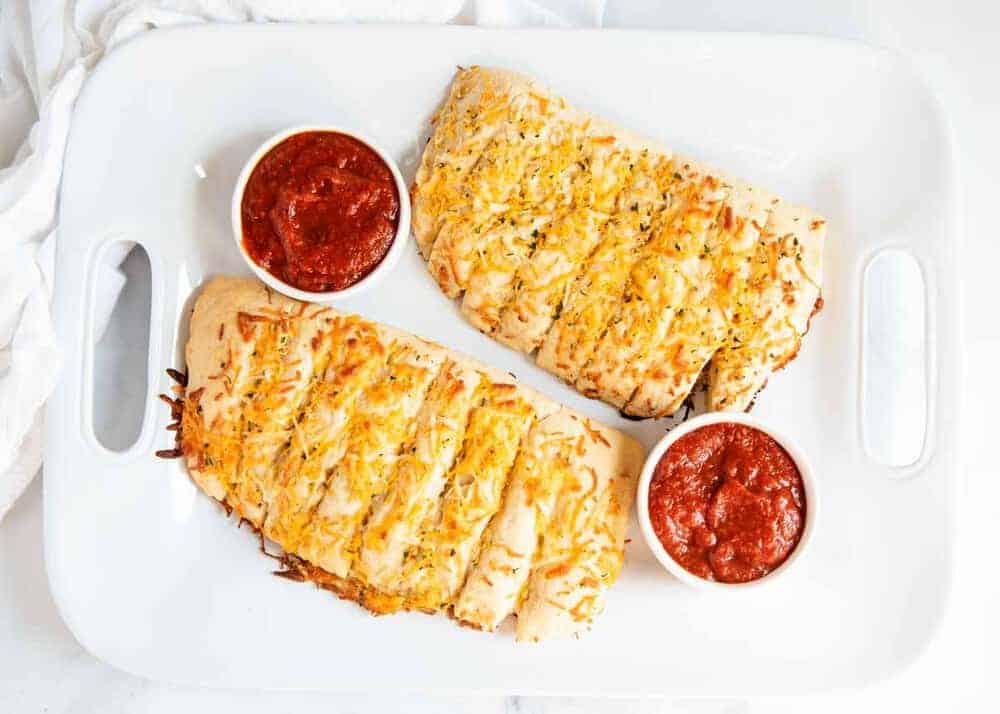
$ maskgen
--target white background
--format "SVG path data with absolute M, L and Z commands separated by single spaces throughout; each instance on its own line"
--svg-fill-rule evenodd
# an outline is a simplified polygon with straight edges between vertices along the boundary
M 861 692 L 837 692 L 806 698 L 734 700 L 626 701 L 556 699 L 436 698 L 394 694 L 392 682 L 372 695 L 343 697 L 318 694 L 200 691 L 141 680 L 112 670 L 81 649 L 60 620 L 49 595 L 42 554 L 41 484 L 37 480 L 0 526 L 0 712 L 213 712 L 239 709 L 243 713 L 321 710 L 325 712 L 525 712 L 541 714 L 656 712 L 854 711 L 996 711 L 999 707 L 992 680 L 1000 671 L 1000 563 L 996 523 L 1000 522 L 1000 469 L 989 459 L 1000 421 L 987 406 L 1000 403 L 1000 324 L 996 271 L 988 266 L 1000 264 L 1000 233 L 993 218 L 998 202 L 994 195 L 1000 185 L 1000 79 L 1000 5 L 985 1 L 825 0 L 809 2 L 790 0 L 704 0 L 697 2 L 609 1 L 605 25 L 688 29 L 805 32 L 852 38 L 901 50 L 913 58 L 950 111 L 958 146 L 965 207 L 964 286 L 968 384 L 965 409 L 965 466 L 960 474 L 960 533 L 957 580 L 946 620 L 925 655 L 899 677 Z M 0 124 L 0 153 L 4 161 L 21 138 L 24 126 Z

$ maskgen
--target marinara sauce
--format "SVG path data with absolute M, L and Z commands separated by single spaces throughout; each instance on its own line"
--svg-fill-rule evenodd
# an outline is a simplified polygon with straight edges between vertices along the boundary
M 392 171 L 373 149 L 355 138 L 333 131 L 310 131 L 293 135 L 276 145 L 255 166 L 245 187 L 241 205 L 243 244 L 253 261 L 289 285 L 311 292 L 337 291 L 349 287 L 370 273 L 386 256 L 395 237 L 399 218 L 399 197 Z
M 802 533 L 807 507 L 801 475 L 792 458 L 772 437 L 750 426 L 734 423 L 717 423 L 701 427 L 681 437 L 671 445 L 658 463 L 651 480 L 649 492 L 649 515 L 656 535 L 672 558 L 688 571 L 703 578 L 728 583 L 739 583 L 758 579 L 778 567 L 797 545 Z

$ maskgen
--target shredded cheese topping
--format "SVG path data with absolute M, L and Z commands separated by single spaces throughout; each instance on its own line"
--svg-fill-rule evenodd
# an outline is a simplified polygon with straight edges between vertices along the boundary
M 300 569 L 295 572 L 381 613 L 404 609 L 447 612 L 467 623 L 487 630 L 532 601 L 528 583 L 535 573 L 552 573 L 558 559 L 573 582 L 588 583 L 586 601 L 564 601 L 578 631 L 590 626 L 615 576 L 594 578 L 594 573 L 617 573 L 603 561 L 622 559 L 625 523 L 614 520 L 619 508 L 600 499 L 606 489 L 576 488 L 566 484 L 597 482 L 594 460 L 627 461 L 624 477 L 634 489 L 642 452 L 628 437 L 590 422 L 464 358 L 430 344 L 354 316 L 301 312 L 294 308 L 240 310 L 236 305 L 210 334 L 225 334 L 220 351 L 232 356 L 206 374 L 198 361 L 188 383 L 202 385 L 184 395 L 179 443 L 195 481 L 278 544 Z M 207 422 L 203 401 L 207 395 L 223 395 Z M 546 611 L 529 617 L 524 609 L 522 620 L 552 619 Z M 199 301 L 192 321 L 201 321 Z M 562 543 L 558 552 L 542 545 Z
M 713 408 L 743 408 L 770 373 L 794 357 L 808 324 L 808 307 L 817 304 L 824 220 L 806 211 L 788 235 L 797 242 L 776 252 L 771 242 L 758 251 L 758 239 L 774 208 L 766 193 L 638 139 L 572 107 L 530 78 L 500 70 L 475 67 L 458 71 L 449 98 L 438 117 L 415 182 L 414 229 L 431 273 L 448 297 L 462 297 L 462 311 L 477 328 L 516 349 L 537 356 L 537 362 L 589 396 L 600 398 L 635 416 L 664 416 L 678 409 L 714 355 L 722 366 L 712 371 L 717 387 Z M 747 338 L 736 351 L 727 349 L 728 336 L 742 332 Z M 770 268 L 748 279 L 748 264 L 758 260 Z M 753 330 L 768 335 L 766 340 L 748 338 Z

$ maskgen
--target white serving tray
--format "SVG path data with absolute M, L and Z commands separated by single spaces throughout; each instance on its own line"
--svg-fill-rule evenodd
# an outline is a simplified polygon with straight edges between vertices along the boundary
M 209 26 L 149 33 L 119 49 L 98 67 L 78 102 L 66 159 L 54 311 L 66 358 L 58 389 L 48 407 L 45 494 L 47 566 L 56 603 L 76 638 L 95 655 L 124 670 L 159 679 L 232 687 L 629 695 L 779 693 L 859 685 L 886 677 L 914 660 L 940 622 L 951 577 L 960 380 L 956 205 L 950 137 L 940 109 L 908 65 L 892 54 L 854 44 L 804 37 L 616 31 L 489 30 L 459 27 Z M 239 168 L 259 141 L 284 126 L 330 122 L 363 130 L 398 158 L 411 179 L 429 117 L 443 97 L 456 64 L 499 64 L 540 76 L 573 102 L 823 212 L 830 220 L 824 295 L 827 301 L 795 363 L 772 379 L 754 412 L 798 438 L 815 463 L 824 508 L 809 555 L 775 588 L 733 597 L 690 591 L 663 573 L 638 537 L 628 546 L 626 567 L 593 631 L 578 640 L 531 646 L 457 627 L 445 618 L 410 614 L 377 619 L 319 590 L 273 577 L 250 534 L 235 528 L 188 480 L 179 463 L 155 459 L 152 451 L 169 447 L 168 414 L 154 396 L 170 387 L 163 368 L 180 365 L 192 294 L 207 275 L 246 272 L 230 236 L 228 201 Z M 892 401 L 874 404 L 863 384 L 862 354 L 900 355 L 898 343 L 862 344 L 862 275 L 871 256 L 891 245 L 916 257 L 928 311 L 917 384 L 927 390 L 928 435 L 918 462 L 904 470 L 880 466 L 862 448 L 863 414 L 900 408 Z M 148 395 L 140 438 L 119 454 L 102 448 L 93 433 L 93 280 L 103 246 L 120 239 L 138 241 L 149 254 L 152 273 Z M 349 308 L 444 343 L 516 374 L 532 387 L 652 443 L 667 424 L 625 422 L 608 406 L 584 399 L 519 355 L 476 333 L 438 291 L 412 248 L 375 294 L 350 303 Z

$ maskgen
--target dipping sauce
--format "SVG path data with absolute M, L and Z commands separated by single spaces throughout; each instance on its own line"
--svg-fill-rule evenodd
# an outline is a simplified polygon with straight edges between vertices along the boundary
M 729 583 L 741 583 L 761 578 L 783 563 L 799 542 L 805 521 L 806 507 L 802 478 L 792 458 L 773 438 L 759 430 L 743 424 L 718 423 L 704 426 L 681 437 L 670 446 L 657 465 L 650 483 L 648 498 L 650 520 L 657 537 L 672 558 L 688 571 L 705 579 Z
M 343 290 L 365 277 L 384 259 L 394 241 L 398 225 L 400 202 L 395 180 L 389 167 L 373 149 L 355 138 L 333 131 L 309 131 L 290 136 L 266 153 L 256 165 L 245 187 L 241 205 L 243 245 L 253 261 L 287 284 L 313 293 Z

